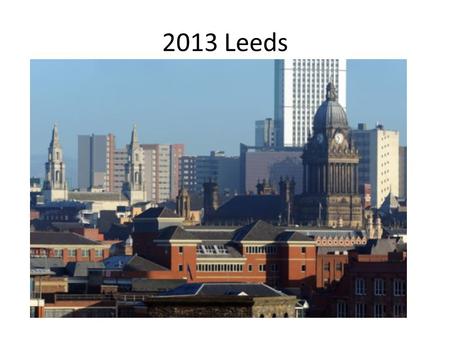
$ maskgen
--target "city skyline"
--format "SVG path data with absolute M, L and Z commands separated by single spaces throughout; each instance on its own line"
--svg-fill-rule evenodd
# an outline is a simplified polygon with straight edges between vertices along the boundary
M 48 134 L 52 125 L 57 122 L 61 136 L 61 143 L 65 150 L 69 178 L 75 176 L 73 165 L 76 161 L 77 135 L 90 134 L 100 135 L 111 133 L 116 136 L 116 144 L 119 148 L 128 143 L 129 131 L 135 122 L 138 126 L 142 142 L 165 144 L 182 143 L 186 145 L 186 154 L 197 155 L 208 154 L 210 150 L 224 150 L 227 155 L 238 155 L 239 143 L 253 144 L 253 121 L 269 117 L 273 118 L 273 60 L 136 60 L 132 61 L 92 60 L 53 61 L 37 60 L 31 62 L 31 176 L 42 176 L 43 168 L 35 163 L 42 163 L 48 144 Z M 400 131 L 400 144 L 406 144 L 406 60 L 347 60 L 347 110 L 351 126 L 355 129 L 358 122 L 366 122 L 371 128 L 377 122 L 384 124 L 386 128 Z M 149 114 L 142 113 L 149 107 L 165 107 L 164 102 L 170 104 L 172 112 Z M 153 128 L 158 125 L 163 126 L 168 120 L 172 123 L 171 133 L 163 133 L 167 128 Z M 215 119 L 205 119 L 204 116 L 221 116 L 221 123 L 217 124 Z M 150 72 L 153 76 L 152 81 L 146 81 L 145 76 Z M 233 126 L 228 132 L 223 132 L 225 125 Z M 133 87 L 128 80 L 134 77 L 135 81 Z M 145 90 L 147 84 L 153 91 Z M 160 87 L 154 87 L 159 80 Z M 142 74 L 141 69 L 148 70 Z

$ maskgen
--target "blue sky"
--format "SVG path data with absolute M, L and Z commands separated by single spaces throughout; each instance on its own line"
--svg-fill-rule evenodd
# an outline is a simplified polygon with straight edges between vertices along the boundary
M 129 140 L 133 124 L 137 124 L 139 141 L 143 143 L 185 143 L 186 153 L 192 155 L 208 154 L 211 149 L 225 150 L 228 155 L 238 155 L 239 143 L 254 144 L 254 120 L 273 116 L 273 60 L 31 60 L 31 175 L 42 175 L 40 168 L 33 163 L 33 158 L 39 159 L 46 154 L 53 123 L 58 122 L 61 142 L 68 162 L 76 161 L 77 143 L 77 134 L 105 134 L 110 132 L 116 135 L 116 145 L 122 148 Z M 384 124 L 386 128 L 400 130 L 401 144 L 406 144 L 406 60 L 348 60 L 347 65 L 347 112 L 351 126 L 356 126 L 358 122 L 365 122 L 372 127 L 378 121 Z

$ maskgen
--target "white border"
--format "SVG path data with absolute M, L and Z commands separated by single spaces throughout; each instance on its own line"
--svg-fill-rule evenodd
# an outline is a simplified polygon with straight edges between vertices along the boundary
M 157 334 L 186 336 L 204 334 L 220 337 L 261 335 L 274 337 L 282 335 L 347 336 L 351 334 L 372 336 L 444 332 L 447 270 L 442 260 L 448 253 L 444 250 L 448 236 L 447 198 L 448 110 L 448 33 L 448 11 L 440 1 L 429 1 L 425 3 L 380 0 L 376 1 L 241 1 L 166 1 L 157 3 L 149 1 L 58 1 L 42 0 L 38 1 L 3 1 L 0 5 L 1 58 L 0 71 L 0 109 L 2 116 L 1 132 L 3 155 L 2 167 L 3 255 L 1 286 L 3 293 L 1 315 L 4 333 L 18 335 L 79 337 L 100 334 L 126 337 Z M 103 320 L 98 319 L 76 320 L 32 320 L 28 317 L 28 258 L 28 204 L 29 152 L 29 60 L 34 58 L 293 58 L 325 58 L 330 56 L 342 58 L 408 58 L 408 137 L 409 251 L 410 261 L 408 275 L 408 320 L 331 320 L 323 319 L 291 320 L 227 320 L 137 319 Z M 288 53 L 187 53 L 167 54 L 162 52 L 163 34 L 169 32 L 206 33 L 211 31 L 219 36 L 227 32 L 234 36 L 265 37 L 274 32 L 288 39 Z

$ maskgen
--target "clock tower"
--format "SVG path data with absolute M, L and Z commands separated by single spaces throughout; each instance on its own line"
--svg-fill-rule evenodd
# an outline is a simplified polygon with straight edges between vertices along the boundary
M 340 104 L 338 103 L 334 85 L 330 82 L 326 88 L 327 92 L 326 99 L 318 109 L 315 115 L 313 125 L 313 134 L 306 145 L 302 156 L 304 169 L 303 178 L 304 193 L 298 197 L 296 205 L 297 213 L 297 221 L 301 224 L 335 227 L 353 227 L 358 228 L 362 227 L 362 209 L 361 198 L 358 192 L 358 171 L 359 155 L 351 139 L 346 113 Z

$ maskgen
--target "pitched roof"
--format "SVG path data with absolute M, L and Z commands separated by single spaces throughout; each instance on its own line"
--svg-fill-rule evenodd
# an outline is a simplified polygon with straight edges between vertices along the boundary
M 253 297 L 272 297 L 287 296 L 280 291 L 276 290 L 265 284 L 261 283 L 189 283 L 169 291 L 161 293 L 162 296 L 234 296 L 243 295 Z
M 100 243 L 86 238 L 78 234 L 73 233 L 69 232 L 30 232 L 30 244 L 33 245 L 99 245 Z
M 105 267 L 105 269 L 122 269 L 128 262 L 133 256 L 120 255 L 116 256 L 110 256 L 102 261 Z
M 278 219 L 283 209 L 283 205 L 281 197 L 277 195 L 239 195 L 234 197 L 220 207 L 215 213 L 213 217 L 228 219 L 236 219 L 240 218 L 249 219 L 260 219 L 271 220 Z
M 160 230 L 158 235 L 157 240 L 197 240 L 196 235 L 195 237 L 192 233 L 185 230 L 182 227 L 178 226 L 169 226 Z
M 277 227 L 271 224 L 264 221 L 259 220 L 243 227 L 237 231 L 233 239 L 236 241 L 272 241 L 276 240 L 277 236 L 283 231 L 283 227 Z
M 161 292 L 169 290 L 178 287 L 178 286 L 186 284 L 186 279 L 181 279 L 159 280 L 144 278 L 132 278 L 132 290 L 139 292 Z
M 151 271 L 155 271 L 168 270 L 167 268 L 160 265 L 144 258 L 136 255 L 132 256 L 125 265 L 123 269 L 125 271 L 144 271 L 146 272 Z
M 70 262 L 68 263 L 67 264 L 66 269 L 69 275 L 73 277 L 87 277 L 88 275 L 88 270 L 91 269 L 104 269 L 105 267 L 103 263 L 101 262 Z
M 294 231 L 284 231 L 278 235 L 276 239 L 278 241 L 310 241 L 314 242 L 314 239 L 298 232 Z
M 235 229 L 232 229 L 232 231 L 217 231 L 212 229 L 208 231 L 203 230 L 197 231 L 196 232 L 197 228 L 201 228 L 201 226 L 199 226 L 194 228 L 190 229 L 186 229 L 184 230 L 190 233 L 194 236 L 194 237 L 199 239 L 203 241 L 203 242 L 212 241 L 218 242 L 223 241 L 227 242 L 228 241 L 232 240 L 235 234 Z
M 155 208 L 150 208 L 146 210 L 140 214 L 135 217 L 135 219 L 150 218 L 177 218 L 181 217 L 179 216 L 172 210 L 165 207 L 159 207 Z

